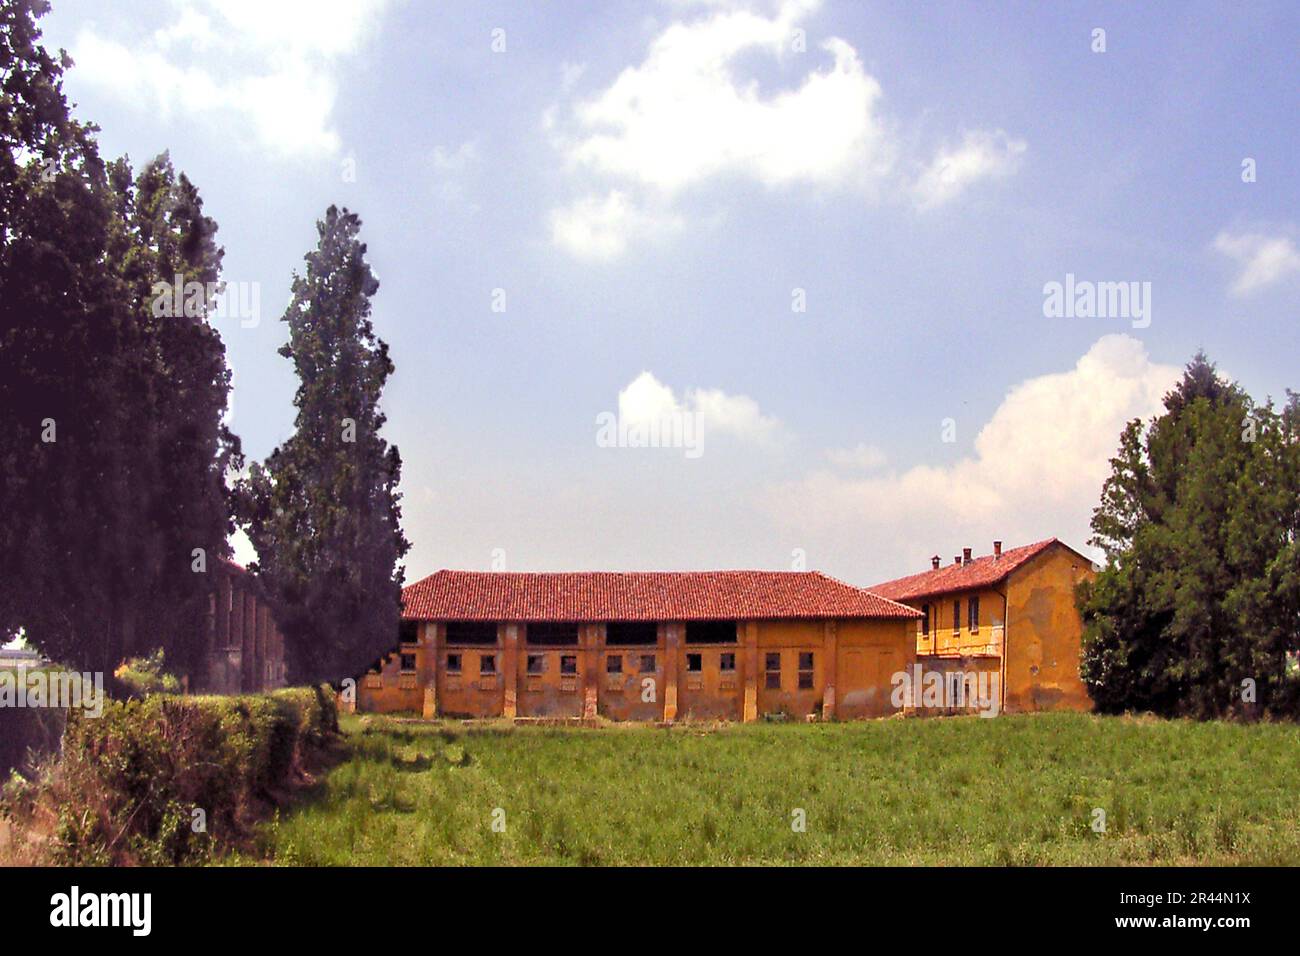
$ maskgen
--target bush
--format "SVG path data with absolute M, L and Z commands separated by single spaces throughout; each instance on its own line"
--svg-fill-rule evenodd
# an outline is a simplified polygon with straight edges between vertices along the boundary
M 150 655 L 137 657 L 122 663 L 114 672 L 114 677 L 135 696 L 142 696 L 158 693 L 177 693 L 181 688 L 180 680 L 174 675 L 165 671 L 164 651 L 160 648 Z
M 7 807 L 7 815 L 28 818 L 53 817 L 50 861 L 62 864 L 173 864 L 206 858 L 214 849 L 239 843 L 261 806 L 302 776 L 306 765 L 325 747 L 338 726 L 333 694 L 316 689 L 298 687 L 266 695 L 231 697 L 185 697 L 164 695 L 107 704 L 98 719 L 76 710 L 70 711 L 61 757 L 46 766 L 36 786 L 20 796 L 26 807 Z

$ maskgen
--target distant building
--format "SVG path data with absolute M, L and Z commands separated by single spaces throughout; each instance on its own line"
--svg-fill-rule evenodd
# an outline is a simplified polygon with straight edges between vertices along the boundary
M 767 571 L 511 573 L 443 570 L 405 588 L 401 644 L 361 679 L 357 700 L 359 710 L 471 717 L 606 717 L 617 720 L 721 719 L 751 721 L 763 715 L 858 717 L 887 715 L 899 709 L 891 701 L 891 678 L 914 661 L 917 611 L 819 573 Z
M 270 606 L 260 585 L 251 573 L 236 563 L 221 558 L 214 566 L 216 585 L 210 598 L 207 625 L 209 649 L 200 673 L 192 676 L 191 690 L 210 693 L 244 693 L 265 691 L 284 686 L 286 681 L 286 663 L 283 637 L 273 619 Z
M 31 668 L 39 667 L 48 663 L 39 652 L 35 650 L 0 646 L 0 669 L 4 669 L 20 667 Z
M 934 669 L 998 673 L 1003 712 L 1091 709 L 1092 703 L 1079 674 L 1083 623 L 1074 603 L 1074 588 L 1081 580 L 1094 576 L 1091 560 L 1055 538 L 1004 551 L 1000 541 L 993 542 L 993 554 L 973 558 L 968 547 L 948 565 L 936 554 L 928 571 L 871 586 L 871 591 L 919 610 L 915 636 L 917 663 Z

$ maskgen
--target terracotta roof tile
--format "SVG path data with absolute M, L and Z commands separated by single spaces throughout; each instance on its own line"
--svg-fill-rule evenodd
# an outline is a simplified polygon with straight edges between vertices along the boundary
M 1059 541 L 1055 537 L 1032 544 L 1004 550 L 1000 557 L 985 555 L 961 565 L 953 563 L 872 586 L 868 590 L 895 601 L 905 601 L 950 592 L 962 591 L 994 585 L 1006 578 L 1011 572 Z
M 441 570 L 403 589 L 404 618 L 422 620 L 614 621 L 806 618 L 914 618 L 919 612 L 818 572 L 729 571 L 675 572 L 486 572 Z

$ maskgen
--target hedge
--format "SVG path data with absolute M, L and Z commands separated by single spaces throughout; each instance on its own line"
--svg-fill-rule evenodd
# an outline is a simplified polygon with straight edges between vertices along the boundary
M 239 843 L 266 804 L 274 803 L 304 772 L 337 732 L 337 713 L 333 691 L 323 688 L 289 688 L 269 694 L 230 697 L 157 695 L 135 700 L 106 702 L 102 716 L 93 718 L 78 710 L 70 711 L 61 754 L 24 793 L 9 793 L 9 814 L 22 813 L 14 807 L 24 803 L 31 820 L 53 817 L 53 834 L 47 845 L 52 862 L 64 864 L 173 864 L 206 859 L 215 849 Z

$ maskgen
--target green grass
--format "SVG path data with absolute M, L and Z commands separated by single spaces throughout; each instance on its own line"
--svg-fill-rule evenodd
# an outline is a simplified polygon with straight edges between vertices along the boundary
M 306 800 L 262 827 L 257 852 L 234 861 L 316 865 L 535 864 L 1300 864 L 1300 727 L 1199 723 L 1062 714 L 997 718 L 914 719 L 814 725 L 756 723 L 715 728 L 620 726 L 592 729 L 406 722 L 376 717 L 345 719 L 347 759 L 327 772 Z M 1097 807 L 1106 810 L 1106 833 L 1090 828 Z M 792 811 L 806 812 L 806 833 L 792 831 Z M 493 813 L 504 810 L 505 832 L 493 832 Z

